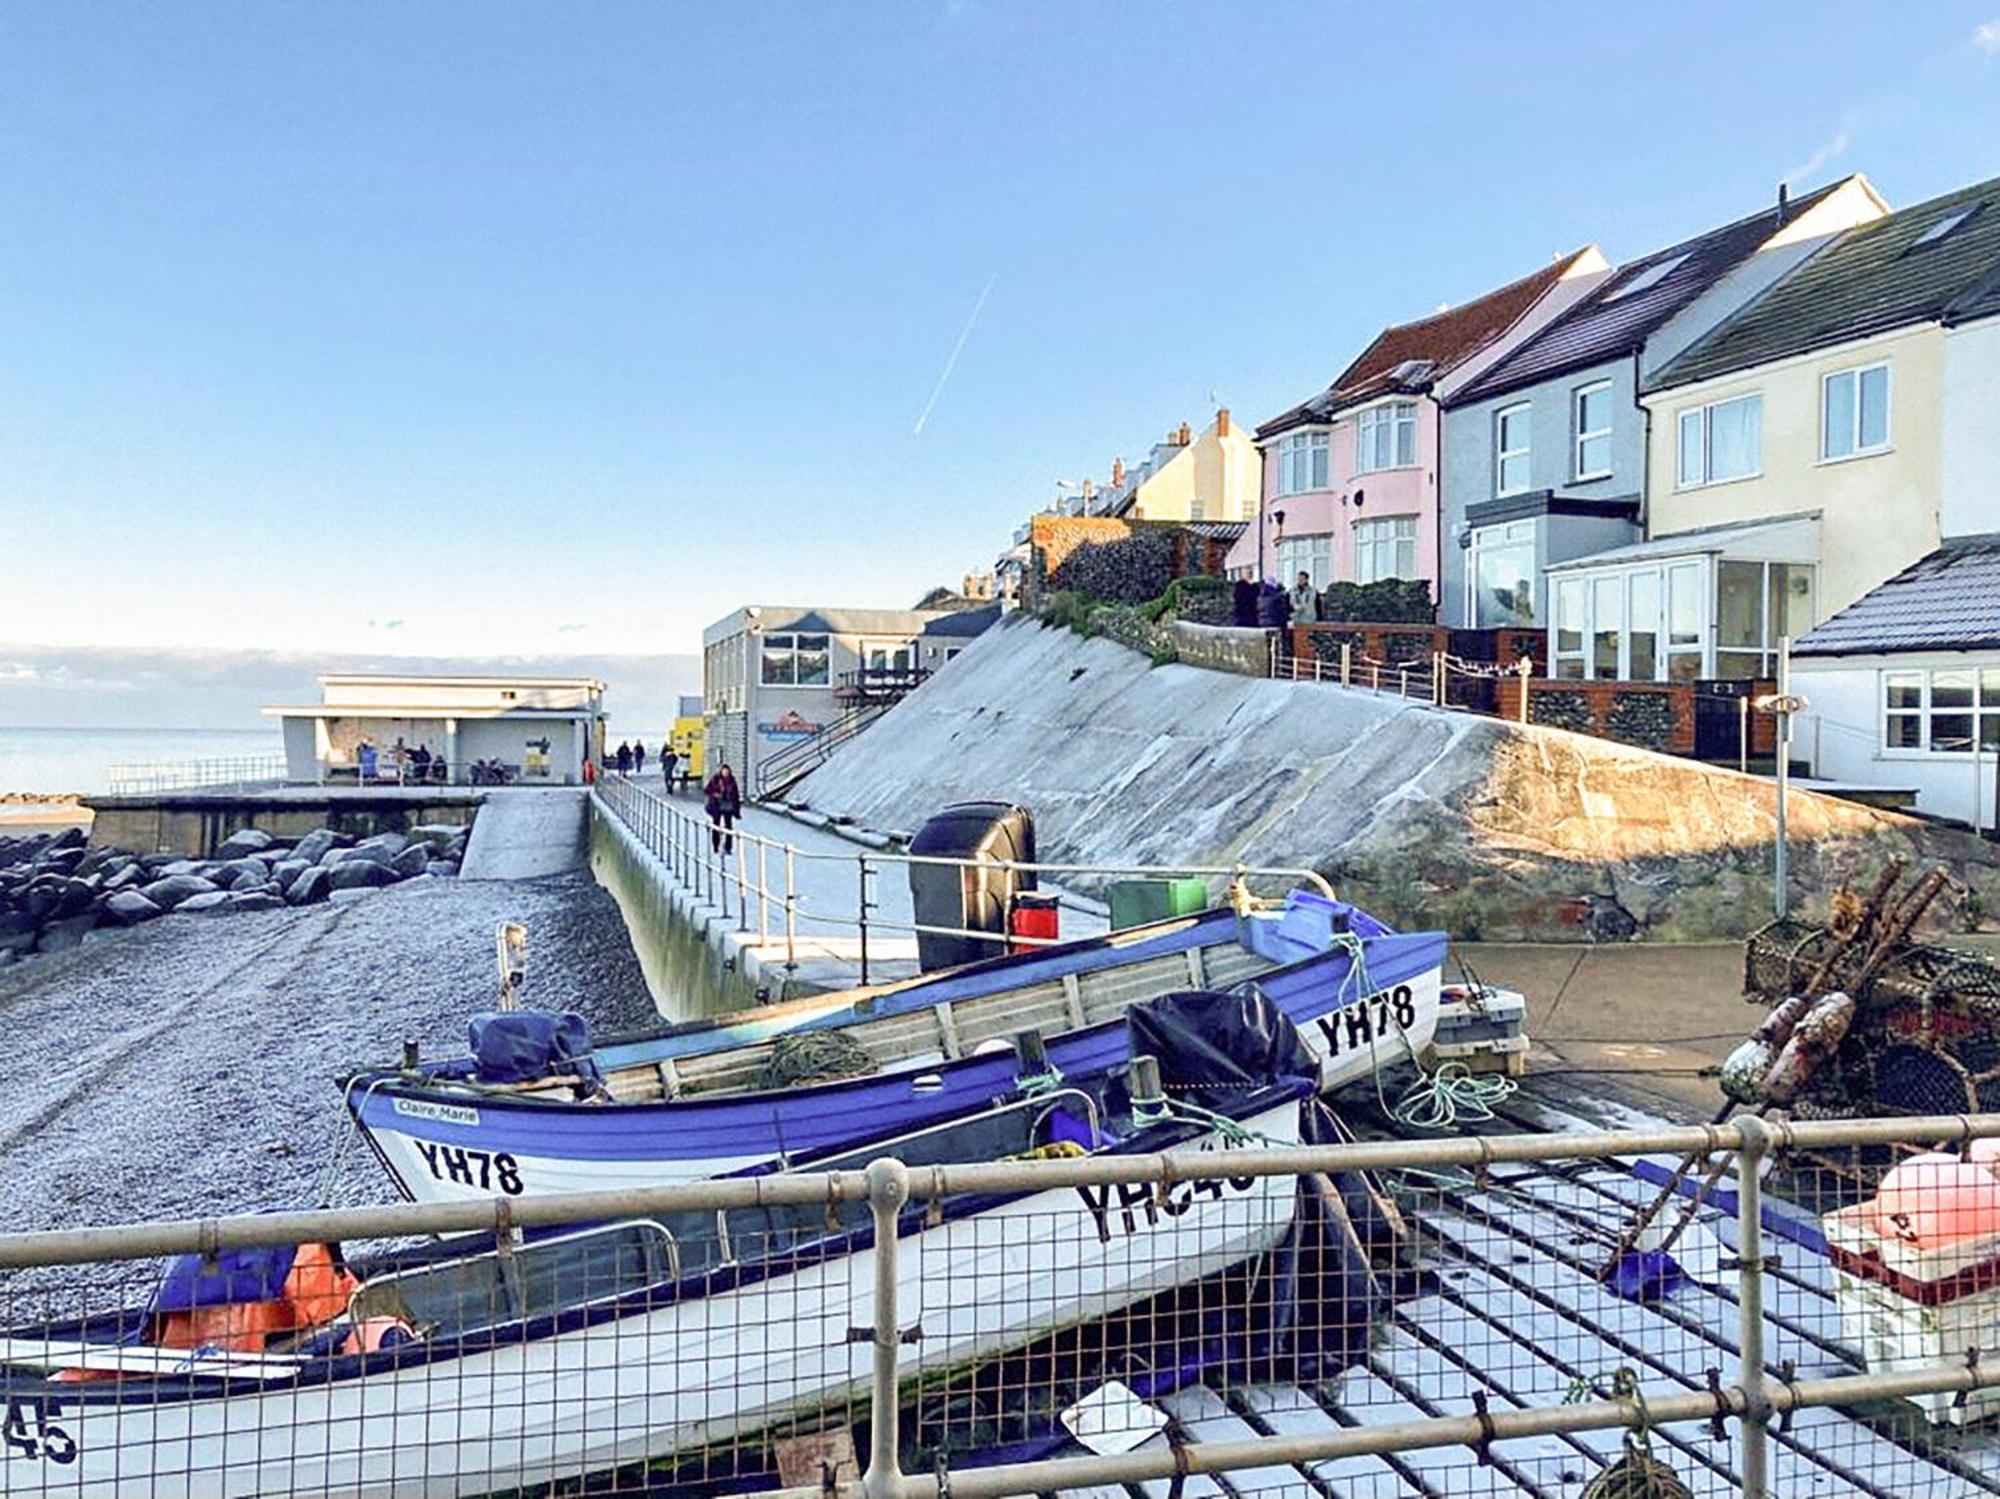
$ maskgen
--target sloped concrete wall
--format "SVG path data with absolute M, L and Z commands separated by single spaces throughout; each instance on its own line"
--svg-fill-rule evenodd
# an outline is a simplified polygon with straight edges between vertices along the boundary
M 1043 858 L 1062 862 L 1310 865 L 1389 918 L 1492 939 L 1710 938 L 1742 935 L 1768 919 L 1776 792 L 1768 781 L 1561 731 L 1527 727 L 1329 685 L 1258 680 L 1176 664 L 1157 668 L 1131 650 L 1017 616 L 978 639 L 956 664 L 903 702 L 802 784 L 792 799 L 881 829 L 910 830 L 947 802 L 978 797 L 1012 798 L 1035 810 Z M 1828 798 L 1794 791 L 1789 802 L 1794 888 L 1811 909 L 1843 878 L 1866 879 L 1893 853 L 1948 867 L 1995 898 L 1996 856 L 1984 841 Z

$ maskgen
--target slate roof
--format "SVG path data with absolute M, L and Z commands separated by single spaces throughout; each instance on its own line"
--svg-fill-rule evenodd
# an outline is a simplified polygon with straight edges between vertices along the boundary
M 1782 226 L 1775 203 L 1770 208 L 1626 264 L 1506 358 L 1452 395 L 1455 406 L 1511 391 L 1639 350 L 1650 336 L 1761 247 Z M 1807 211 L 1844 184 L 1837 182 L 1790 202 L 1787 219 Z M 1656 282 L 1631 290 L 1661 267 L 1670 267 Z
M 1919 651 L 2000 649 L 2000 532 L 1952 539 L 1809 631 L 1792 645 L 1793 655 L 1804 657 L 1886 654 Z
M 1848 230 L 1775 287 L 1733 315 L 1659 371 L 1648 388 L 1658 389 L 1708 378 L 1907 325 L 1931 321 L 1954 322 L 2000 310 L 2000 179 L 1991 179 Z M 1968 208 L 1973 213 L 1959 228 L 1930 244 L 1917 244 L 1929 230 Z
M 1462 305 L 1427 318 L 1389 327 L 1379 334 L 1326 390 L 1255 429 L 1257 438 L 1265 438 L 1308 423 L 1325 421 L 1341 410 L 1388 394 L 1419 394 L 1429 390 L 1436 378 L 1500 337 L 1552 289 L 1586 252 L 1586 247 L 1553 261 L 1550 265 Z

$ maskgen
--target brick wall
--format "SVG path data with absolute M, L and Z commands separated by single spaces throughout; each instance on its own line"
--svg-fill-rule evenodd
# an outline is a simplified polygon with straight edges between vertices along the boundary
M 1692 685 L 1604 681 L 1577 681 L 1536 677 L 1528 679 L 1528 722 L 1539 726 L 1565 729 L 1668 753 L 1687 755 L 1695 747 L 1694 692 Z M 1495 713 L 1506 720 L 1520 721 L 1522 679 L 1508 676 L 1494 683 Z
M 1429 671 L 1433 654 L 1449 649 L 1450 630 L 1437 626 L 1381 624 L 1315 624 L 1290 627 L 1290 653 L 1308 662 L 1316 658 L 1337 668 L 1343 644 L 1349 645 L 1352 664 L 1357 676 L 1371 663 Z

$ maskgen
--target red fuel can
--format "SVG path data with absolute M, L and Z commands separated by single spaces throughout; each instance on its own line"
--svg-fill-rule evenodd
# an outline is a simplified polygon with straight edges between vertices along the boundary
M 1023 892 L 1016 895 L 1009 917 L 1009 931 L 1012 936 L 1053 940 L 1059 937 L 1059 912 L 1058 899 L 1055 895 L 1035 892 Z M 1036 950 L 1033 943 L 1009 942 L 1010 954 Z

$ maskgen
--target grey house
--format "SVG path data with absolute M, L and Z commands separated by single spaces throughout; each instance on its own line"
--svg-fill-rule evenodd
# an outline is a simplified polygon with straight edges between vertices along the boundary
M 1773 207 L 1622 266 L 1562 316 L 1447 400 L 1443 423 L 1441 619 L 1468 627 L 1548 625 L 1545 568 L 1641 540 L 1645 536 L 1648 426 L 1638 395 L 1648 375 L 1783 277 L 1841 231 L 1888 211 L 1865 178 L 1855 175 L 1792 202 L 1782 192 Z

